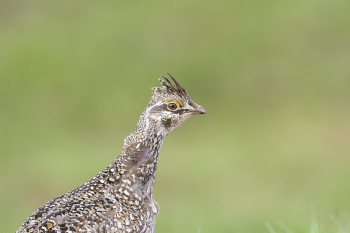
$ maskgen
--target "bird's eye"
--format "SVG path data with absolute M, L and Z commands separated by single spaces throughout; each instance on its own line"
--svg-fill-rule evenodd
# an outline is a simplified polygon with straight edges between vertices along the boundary
M 174 103 L 170 103 L 167 105 L 168 109 L 173 110 L 177 109 L 178 106 Z

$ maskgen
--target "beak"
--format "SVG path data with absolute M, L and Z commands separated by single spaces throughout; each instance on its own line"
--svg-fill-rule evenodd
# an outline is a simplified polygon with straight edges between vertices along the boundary
M 199 105 L 198 106 L 197 108 L 193 110 L 193 114 L 207 114 L 207 112 L 205 108 Z

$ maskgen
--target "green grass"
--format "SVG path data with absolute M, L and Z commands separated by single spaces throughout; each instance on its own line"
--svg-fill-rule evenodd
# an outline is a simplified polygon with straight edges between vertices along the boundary
M 349 226 L 349 221 L 348 217 L 346 223 L 341 223 L 339 219 L 336 215 L 333 215 L 329 218 L 331 219 L 333 224 L 328 227 L 328 228 L 324 226 L 325 225 L 319 223 L 313 218 L 312 222 L 311 223 L 310 230 L 306 231 L 301 231 L 303 232 L 318 233 L 347 233 L 350 231 Z M 286 233 L 293 233 L 297 232 L 297 231 L 289 229 L 282 221 L 279 221 L 276 227 L 273 227 L 269 222 L 265 222 L 265 225 L 268 230 L 269 233 L 279 233 L 277 232 Z
M 121 151 L 123 140 L 134 128 L 151 95 L 151 87 L 159 86 L 157 78 L 167 70 L 180 81 L 195 101 L 207 109 L 209 115 L 192 117 L 165 139 L 159 160 L 154 197 L 160 206 L 160 214 L 157 218 L 156 232 L 253 232 L 294 232 L 347 232 L 350 204 L 350 106 L 350 70 L 349 65 L 350 43 L 350 2 L 346 0 L 245 1 L 221 0 L 216 1 L 190 0 L 166 1 L 141 1 L 88 2 L 84 1 L 0 1 L 0 232 L 14 232 L 32 212 L 47 201 L 82 184 L 108 165 Z

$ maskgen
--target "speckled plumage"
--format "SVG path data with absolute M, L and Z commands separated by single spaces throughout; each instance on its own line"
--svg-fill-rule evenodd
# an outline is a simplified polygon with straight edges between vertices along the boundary
M 159 206 L 154 200 L 154 187 L 158 156 L 164 139 L 172 130 L 181 124 L 193 114 L 206 114 L 206 110 L 192 100 L 183 87 L 168 73 L 173 82 L 173 84 L 163 75 L 164 80 L 159 79 L 163 88 L 153 88 L 153 95 L 148 105 L 141 116 L 134 132 L 126 138 L 122 152 L 111 164 L 83 185 L 51 200 L 35 211 L 23 224 L 17 231 L 18 233 L 27 232 L 50 232 L 54 233 L 69 232 L 135 232 L 154 233 L 156 217 L 159 213 Z

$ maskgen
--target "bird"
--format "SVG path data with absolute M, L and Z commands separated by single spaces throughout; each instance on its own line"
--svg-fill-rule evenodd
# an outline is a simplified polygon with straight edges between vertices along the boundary
M 153 94 L 147 106 L 141 115 L 133 133 L 125 138 L 122 152 L 116 157 L 112 163 L 84 184 L 47 202 L 30 215 L 16 232 L 21 233 L 27 232 L 36 233 L 46 232 L 51 233 L 75 232 L 108 233 L 115 233 L 119 232 L 128 233 L 132 232 L 153 233 L 155 229 L 156 217 L 159 213 L 159 207 L 154 198 L 154 186 L 158 159 L 161 147 L 166 136 L 174 129 L 179 126 L 191 116 L 199 114 L 207 114 L 206 109 L 193 101 L 186 91 L 172 75 L 167 72 L 169 79 L 162 75 L 163 79 L 159 78 L 162 87 L 152 87 Z

